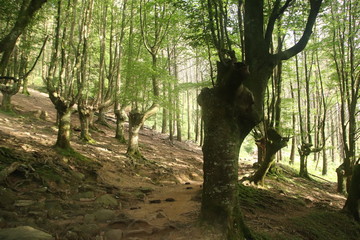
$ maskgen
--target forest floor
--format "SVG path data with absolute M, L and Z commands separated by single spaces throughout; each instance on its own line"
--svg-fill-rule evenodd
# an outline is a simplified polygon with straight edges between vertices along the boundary
M 53 239 L 70 240 L 81 239 L 85 240 L 98 239 L 116 240 L 121 239 L 175 240 L 186 239 L 222 239 L 214 230 L 201 226 L 197 221 L 200 209 L 202 176 L 202 153 L 200 147 L 190 142 L 170 142 L 168 136 L 145 128 L 140 135 L 140 143 L 141 151 L 148 161 L 141 163 L 134 163 L 126 155 L 126 145 L 118 142 L 114 137 L 114 125 L 110 118 L 111 128 L 97 125 L 99 131 L 92 131 L 92 136 L 96 143 L 85 144 L 79 140 L 79 125 L 76 114 L 73 115 L 73 124 L 72 145 L 77 153 L 60 152 L 53 148 L 56 138 L 55 117 L 56 113 L 53 105 L 46 94 L 31 89 L 30 96 L 18 94 L 11 99 L 15 107 L 13 113 L 0 113 L 0 239 Z M 336 184 L 317 179 L 307 180 L 298 177 L 290 167 L 282 166 L 277 173 L 266 178 L 266 186 L 261 188 L 244 183 L 240 188 L 243 213 L 246 223 L 259 239 L 306 239 L 313 240 L 360 239 L 360 225 L 341 212 L 345 197 L 336 193 Z M 251 175 L 255 170 L 250 162 L 240 162 L 240 177 Z M 39 113 L 43 110 L 49 114 L 46 120 L 40 120 Z M 35 238 L 24 238 L 34 234 Z

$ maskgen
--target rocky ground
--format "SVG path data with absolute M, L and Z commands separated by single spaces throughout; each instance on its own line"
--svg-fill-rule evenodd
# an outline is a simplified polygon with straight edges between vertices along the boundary
M 0 239 L 47 239 L 82 240 L 101 239 L 115 240 L 122 239 L 176 240 L 185 239 L 222 239 L 213 230 L 200 226 L 197 220 L 200 207 L 202 175 L 202 158 L 201 149 L 195 144 L 183 142 L 170 142 L 167 136 L 145 128 L 140 135 L 141 150 L 148 162 L 133 164 L 125 155 L 126 145 L 119 143 L 114 137 L 114 129 L 98 125 L 99 130 L 91 133 L 96 143 L 85 144 L 79 140 L 78 123 L 76 113 L 73 117 L 73 126 L 72 145 L 76 153 L 60 152 L 53 148 L 56 138 L 55 115 L 54 107 L 45 94 L 32 90 L 30 97 L 19 94 L 13 97 L 14 113 L 0 113 Z M 335 183 L 303 180 L 290 169 L 284 166 L 279 174 L 268 177 L 265 188 L 257 188 L 244 182 L 241 188 L 241 197 L 244 216 L 247 223 L 259 239 L 360 239 L 360 226 L 341 212 L 345 197 L 335 193 Z M 251 164 L 242 162 L 240 176 L 250 175 L 254 170 Z M 47 117 L 41 120 L 40 116 L 42 111 L 47 113 Z

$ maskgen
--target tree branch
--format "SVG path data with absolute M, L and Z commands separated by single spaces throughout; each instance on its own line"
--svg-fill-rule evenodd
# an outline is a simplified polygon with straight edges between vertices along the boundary
M 271 38 L 276 20 L 280 18 L 281 16 L 294 0 L 287 0 L 283 6 L 279 9 L 281 0 L 276 0 L 276 2 L 274 4 L 273 10 L 270 16 L 267 27 L 265 35 L 265 41 L 268 47 L 270 44 Z
M 5 36 L 0 42 L 0 53 L 6 51 L 12 50 L 16 42 L 16 41 L 26 27 L 30 22 L 35 14 L 47 0 L 31 0 L 30 4 L 28 6 L 24 11 L 20 11 L 18 17 L 14 26 L 8 35 Z
M 42 53 L 45 47 L 47 41 L 49 37 L 50 36 L 46 36 L 46 38 L 45 38 L 42 46 L 41 49 L 30 70 L 24 74 L 25 75 L 20 78 L 25 79 L 28 77 L 35 67 L 38 61 L 39 60 Z
M 310 0 L 311 7 L 306 26 L 302 36 L 296 44 L 292 47 L 284 51 L 274 55 L 278 60 L 286 60 L 294 56 L 305 48 L 312 33 L 312 29 L 315 23 L 316 18 L 319 12 L 321 4 L 322 4 L 322 0 Z

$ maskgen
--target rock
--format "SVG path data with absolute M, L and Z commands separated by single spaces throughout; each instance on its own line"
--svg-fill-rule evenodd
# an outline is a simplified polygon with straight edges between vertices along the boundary
M 62 210 L 54 208 L 49 208 L 51 209 L 48 209 L 47 215 L 49 219 L 61 219 L 59 218 L 63 217 L 64 214 Z
M 115 220 L 116 215 L 114 211 L 106 209 L 100 209 L 94 213 L 95 217 L 95 220 L 99 222 L 108 222 L 113 220 L 114 218 Z
M 20 227 L 13 228 L 9 228 L 0 230 L 0 239 L 5 240 L 54 240 L 54 238 L 49 234 L 31 227 L 29 226 L 18 226 Z
M 36 203 L 36 201 L 30 200 L 17 200 L 16 202 L 15 200 L 14 206 L 19 207 L 23 207 L 30 206 Z
M 76 233 L 72 231 L 68 231 L 65 236 L 65 239 L 70 240 L 77 240 L 78 238 L 78 237 L 77 233 Z
M 145 194 L 148 194 L 154 191 L 152 188 L 146 187 L 141 187 L 140 186 L 139 191 Z
M 62 208 L 60 200 L 54 199 L 49 199 L 51 200 L 46 200 L 45 203 L 45 207 L 48 209 L 55 209 L 53 208 L 57 209 L 62 210 Z
M 80 192 L 74 195 L 73 198 L 74 200 L 87 199 L 93 199 L 95 196 L 94 192 L 90 191 L 86 192 Z
M 75 171 L 73 171 L 72 174 L 75 178 L 81 181 L 85 179 L 85 175 L 79 172 Z
M 9 189 L 0 187 L 0 206 L 2 209 L 7 208 L 8 208 L 14 204 L 15 200 L 17 197 L 15 193 Z
M 104 240 L 119 240 L 123 239 L 123 231 L 119 229 L 114 229 L 107 231 L 104 235 Z
M 44 110 L 42 110 L 40 114 L 39 118 L 46 121 L 48 120 L 48 113 Z
M 167 217 L 165 213 L 163 212 L 159 212 L 156 214 L 156 218 L 158 219 L 162 218 L 166 218 Z
M 94 236 L 98 234 L 100 231 L 100 227 L 96 224 L 92 223 L 94 224 L 78 224 L 73 226 L 72 231 L 76 232 L 79 237 L 79 239 L 90 239 Z
M 18 214 L 16 212 L 12 211 L 8 211 L 2 210 L 0 208 L 0 216 L 6 220 L 4 221 L 13 221 L 18 219 Z
M 0 217 L 0 228 L 2 228 L 6 227 L 7 224 L 4 218 Z
M 84 222 L 87 223 L 91 223 L 95 222 L 95 215 L 93 214 L 86 214 L 84 217 Z
M 114 208 L 118 208 L 119 206 L 119 202 L 110 194 L 106 194 L 99 197 L 95 200 L 95 204 L 96 203 L 104 207 Z

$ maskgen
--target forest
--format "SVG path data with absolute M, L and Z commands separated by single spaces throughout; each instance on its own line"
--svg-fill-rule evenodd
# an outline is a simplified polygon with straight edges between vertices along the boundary
M 100 239 L 104 240 L 131 239 L 222 239 L 226 240 L 261 239 L 360 239 L 360 1 L 354 0 L 190 0 L 1 0 L 0 12 L 0 239 Z

